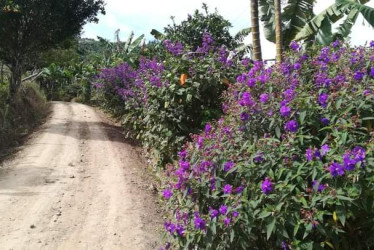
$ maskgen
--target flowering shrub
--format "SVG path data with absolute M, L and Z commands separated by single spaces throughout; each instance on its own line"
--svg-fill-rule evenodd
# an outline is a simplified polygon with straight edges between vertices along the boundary
M 369 48 L 352 48 L 337 41 L 330 46 L 305 54 L 300 51 L 297 42 L 291 45 L 292 51 L 282 64 L 270 67 L 258 62 L 248 71 L 237 78 L 237 84 L 231 85 L 224 95 L 224 116 L 213 124 L 206 124 L 205 131 L 198 135 L 179 152 L 178 164 L 169 165 L 166 171 L 165 189 L 163 194 L 169 217 L 165 222 L 166 235 L 170 242 L 167 247 L 221 249 L 366 249 L 374 248 L 374 160 L 373 156 L 374 60 L 374 44 Z
M 160 62 L 154 59 L 141 58 L 138 69 L 134 69 L 125 63 L 114 68 L 102 70 L 99 76 L 96 85 L 102 94 L 104 104 L 110 109 L 123 116 L 123 125 L 129 129 L 131 136 L 136 137 L 142 141 L 144 146 L 150 150 L 156 164 L 160 166 L 164 163 L 169 162 L 191 133 L 197 133 L 202 129 L 207 121 L 220 117 L 222 113 L 221 108 L 221 95 L 230 83 L 235 81 L 235 77 L 242 71 L 250 65 L 248 60 L 241 61 L 234 55 L 230 55 L 228 50 L 224 47 L 217 47 L 209 33 L 204 33 L 203 42 L 195 51 L 189 51 L 182 43 L 165 40 L 163 44 L 165 49 L 164 61 Z

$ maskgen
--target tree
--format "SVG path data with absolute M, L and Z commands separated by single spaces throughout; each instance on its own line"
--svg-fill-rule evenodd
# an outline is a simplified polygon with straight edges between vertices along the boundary
M 283 45 L 282 38 L 282 32 L 281 13 L 281 1 L 279 0 L 274 0 L 275 12 L 275 24 L 276 42 L 276 60 L 277 62 L 281 62 L 282 60 L 282 49 Z
M 103 0 L 4 0 L 0 0 L 0 57 L 7 65 L 11 71 L 10 92 L 11 97 L 16 92 L 20 85 L 23 71 L 26 64 L 31 61 L 41 52 L 53 47 L 65 40 L 79 35 L 84 24 L 88 22 L 98 22 L 97 13 L 105 14 L 104 5 Z
M 286 0 L 284 4 L 282 12 L 280 16 L 281 21 L 282 37 L 282 49 L 286 48 L 295 37 L 299 30 L 300 30 L 304 27 L 306 23 L 314 17 L 313 10 L 313 5 L 317 0 Z M 277 0 L 259 0 L 260 12 L 260 18 L 264 25 L 264 34 L 266 39 L 271 42 L 276 43 L 276 39 L 275 8 L 274 2 L 277 2 Z
M 209 33 L 212 37 L 216 44 L 220 45 L 224 45 L 230 49 L 234 49 L 237 45 L 234 38 L 230 35 L 229 30 L 231 23 L 227 20 L 222 17 L 216 10 L 214 13 L 210 13 L 206 4 L 203 4 L 203 9 L 205 13 L 202 13 L 197 9 L 194 14 L 188 16 L 187 20 L 182 21 L 180 24 L 175 24 L 173 16 L 172 18 L 173 24 L 168 26 L 164 28 L 165 36 L 164 38 L 169 39 L 175 41 L 180 41 L 186 45 L 190 46 L 194 50 L 203 43 L 202 37 L 205 32 Z M 160 33 L 155 30 L 151 32 L 156 36 L 160 37 Z
M 254 60 L 258 60 L 260 61 L 262 60 L 262 56 L 260 38 L 260 34 L 259 19 L 258 4 L 258 0 L 251 0 L 251 25 L 252 29 L 251 34 L 252 32 L 252 37 Z

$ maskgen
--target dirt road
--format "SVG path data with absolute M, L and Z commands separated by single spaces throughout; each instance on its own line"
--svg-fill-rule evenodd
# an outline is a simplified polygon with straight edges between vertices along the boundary
M 159 235 L 157 231 L 160 220 L 155 203 L 156 197 L 149 191 L 140 170 L 143 166 L 139 160 L 134 146 L 126 143 L 117 128 L 107 123 L 106 119 L 92 108 L 81 104 L 56 102 L 52 104 L 53 111 L 48 120 L 38 132 L 34 133 L 23 149 L 16 154 L 14 159 L 3 162 L 0 168 L 0 249 L 131 249 L 156 249 L 159 243 Z

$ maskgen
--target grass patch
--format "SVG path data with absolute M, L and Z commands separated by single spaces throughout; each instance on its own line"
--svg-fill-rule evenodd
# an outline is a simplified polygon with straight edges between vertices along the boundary
M 17 146 L 25 135 L 26 135 L 45 117 L 48 112 L 48 105 L 45 96 L 42 92 L 37 84 L 33 82 L 24 82 L 11 103 L 7 102 L 8 96 L 8 85 L 6 84 L 0 86 L 0 152 L 9 147 Z

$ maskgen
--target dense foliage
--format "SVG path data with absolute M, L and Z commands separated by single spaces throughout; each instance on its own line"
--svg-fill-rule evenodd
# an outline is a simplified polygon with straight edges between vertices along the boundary
M 36 83 L 30 82 L 24 82 L 14 97 L 14 100 L 11 104 L 7 103 L 8 93 L 8 84 L 0 84 L 0 153 L 4 149 L 10 146 L 16 146 L 22 137 L 23 136 L 30 132 L 31 129 L 40 122 L 40 119 L 44 118 L 47 114 L 48 108 L 45 97 Z
M 102 94 L 104 106 L 118 115 L 123 115 L 123 125 L 130 130 L 129 134 L 141 140 L 146 148 L 152 151 L 153 157 L 158 165 L 170 161 L 190 133 L 197 133 L 207 121 L 218 118 L 221 114 L 221 94 L 230 82 L 234 82 L 236 75 L 248 66 L 249 61 L 240 62 L 234 54 L 230 55 L 228 50 L 223 46 L 217 47 L 210 34 L 204 33 L 203 42 L 195 51 L 190 51 L 180 42 L 173 42 L 166 40 L 162 43 L 166 51 L 163 63 L 154 59 L 141 58 L 138 70 L 125 63 L 113 68 L 104 69 L 99 76 L 96 85 Z
M 206 4 L 203 4 L 204 13 L 203 13 L 196 9 L 193 15 L 188 15 L 188 19 L 183 21 L 179 24 L 176 24 L 173 19 L 173 24 L 165 27 L 165 38 L 174 41 L 179 41 L 195 50 L 202 44 L 203 40 L 203 33 L 209 33 L 217 44 L 225 45 L 228 49 L 233 49 L 237 46 L 236 42 L 230 34 L 229 29 L 231 27 L 231 23 L 220 15 L 217 11 L 210 13 Z
M 270 67 L 258 62 L 248 71 L 237 78 L 237 84 L 232 85 L 225 94 L 223 107 L 225 114 L 217 122 L 206 124 L 204 133 L 194 136 L 193 142 L 187 143 L 179 153 L 179 162 L 168 167 L 163 195 L 166 202 L 166 210 L 171 212 L 165 223 L 165 230 L 170 242 L 166 247 L 224 249 L 368 249 L 374 248 L 374 154 L 373 122 L 374 96 L 374 40 L 369 48 L 362 47 L 352 48 L 337 41 L 330 46 L 305 54 L 299 50 L 299 44 L 291 43 L 293 51 L 282 64 Z
M 36 59 L 40 52 L 44 51 L 57 45 L 65 40 L 79 35 L 83 25 L 89 22 L 98 22 L 97 14 L 104 13 L 104 2 L 100 0 L 49 0 L 51 1 L 37 0 L 31 1 L 27 0 L 0 0 L 0 37 L 5 39 L 0 39 L 0 59 L 4 61 L 11 71 L 12 75 L 10 85 L 10 92 L 13 96 L 21 83 L 21 79 L 25 65 Z

